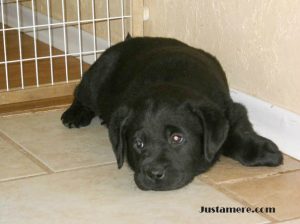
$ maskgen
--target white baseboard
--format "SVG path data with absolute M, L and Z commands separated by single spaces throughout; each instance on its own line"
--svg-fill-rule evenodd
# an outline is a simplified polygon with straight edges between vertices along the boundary
M 263 136 L 272 139 L 279 147 L 282 152 L 295 158 L 300 160 L 300 115 L 298 115 L 289 111 L 273 105 L 272 104 L 238 91 L 236 90 L 231 90 L 231 95 L 234 101 L 241 103 L 247 108 L 250 120 L 252 123 L 256 131 Z
M 242 103 L 248 110 L 250 119 L 256 131 L 260 134 L 271 139 L 279 146 L 281 151 L 295 158 L 300 159 L 300 116 L 278 107 L 274 106 L 269 103 L 235 90 L 231 90 L 231 95 L 234 101 Z M 78 52 L 78 30 L 73 27 L 68 27 L 67 32 L 68 52 Z M 16 8 L 14 4 L 5 4 L 7 14 L 5 20 L 7 25 L 13 27 L 17 27 L 17 19 Z M 59 28 L 52 30 L 52 34 L 53 46 L 63 51 L 64 49 L 63 28 Z M 93 50 L 93 35 L 82 30 L 82 35 L 83 51 Z M 32 13 L 30 9 L 20 6 L 22 26 L 32 25 Z M 37 39 L 48 44 L 48 29 L 38 32 Z M 48 24 L 48 18 L 44 15 L 37 13 L 36 20 L 38 24 Z M 97 49 L 106 49 L 108 45 L 106 41 L 99 38 L 97 38 Z M 94 60 L 93 56 L 83 57 L 84 61 L 91 64 Z M 28 32 L 27 34 L 32 36 L 33 32 Z M 59 22 L 52 19 L 52 22 Z
M 79 34 L 78 29 L 72 26 L 68 26 L 66 29 L 66 33 L 67 47 L 68 53 L 79 53 Z M 4 18 L 5 24 L 11 27 L 17 27 L 18 23 L 17 18 L 17 11 L 16 4 L 8 3 L 10 4 L 4 4 Z M 52 35 L 51 34 L 52 42 L 52 46 L 64 52 L 64 37 L 63 28 L 55 28 L 51 29 Z M 93 51 L 94 47 L 94 36 L 88 32 L 81 30 L 82 53 L 83 52 Z M 19 9 L 20 11 L 20 16 L 21 26 L 33 26 L 32 14 L 32 10 L 20 5 Z M 38 28 L 36 33 L 37 39 L 44 43 L 49 44 L 48 27 Z M 36 13 L 36 25 L 48 24 L 48 17 L 40 13 Z M 108 42 L 100 38 L 96 38 L 96 44 L 98 50 L 105 50 L 108 46 Z M 83 61 L 90 64 L 94 63 L 94 55 L 83 56 Z M 26 34 L 33 37 L 34 35 L 32 29 L 25 30 Z M 62 22 L 51 18 L 51 23 L 57 23 Z M 2 23 L 2 19 L 0 15 L 0 23 Z

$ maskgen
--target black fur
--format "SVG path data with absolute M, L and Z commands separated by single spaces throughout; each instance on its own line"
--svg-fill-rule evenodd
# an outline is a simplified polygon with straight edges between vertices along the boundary
M 62 121 L 68 128 L 87 126 L 94 116 L 100 116 L 109 129 L 109 136 L 117 159 L 118 167 L 121 168 L 126 156 L 129 165 L 135 172 L 135 182 L 143 190 L 169 190 L 181 187 L 192 181 L 193 177 L 209 169 L 222 153 L 234 159 L 247 166 L 276 166 L 282 163 L 282 154 L 274 143 L 270 140 L 258 135 L 253 129 L 247 115 L 246 109 L 240 104 L 233 102 L 230 96 L 225 74 L 220 64 L 214 57 L 200 49 L 193 48 L 177 40 L 164 38 L 132 38 L 128 35 L 126 40 L 106 50 L 84 75 L 74 94 L 75 98 L 71 106 L 62 116 Z

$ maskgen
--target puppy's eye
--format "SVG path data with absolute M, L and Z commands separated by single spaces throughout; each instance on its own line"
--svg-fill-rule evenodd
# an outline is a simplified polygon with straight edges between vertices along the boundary
M 142 140 L 138 138 L 139 139 L 135 139 L 134 146 L 138 149 L 143 149 L 144 145 L 143 141 Z
M 172 144 L 180 144 L 184 141 L 184 137 L 183 134 L 179 133 L 173 133 L 170 137 L 169 142 Z

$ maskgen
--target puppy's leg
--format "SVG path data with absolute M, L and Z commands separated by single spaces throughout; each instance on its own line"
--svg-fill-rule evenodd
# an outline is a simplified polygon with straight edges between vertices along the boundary
M 76 88 L 74 92 L 74 101 L 68 110 L 65 111 L 61 117 L 61 119 L 64 125 L 70 128 L 77 127 L 77 128 L 89 125 L 92 118 L 96 115 L 102 118 L 103 120 L 102 124 L 106 123 L 106 117 L 103 116 L 105 110 L 107 116 L 111 115 L 106 111 L 110 111 L 108 107 L 111 106 L 110 100 L 111 96 L 110 85 L 111 76 L 117 67 L 117 63 L 119 59 L 122 49 L 112 47 L 105 51 L 89 69 L 85 73 L 80 83 Z
M 74 128 L 74 127 L 78 128 L 83 127 L 89 125 L 92 119 L 95 115 L 95 113 L 88 108 L 83 105 L 75 98 L 71 106 L 62 114 L 61 119 L 64 125 L 69 128 Z
M 282 154 L 279 150 L 275 143 L 270 140 L 263 137 L 259 135 L 254 131 L 250 122 L 248 118 L 246 109 L 242 105 L 237 103 L 233 103 L 228 112 L 228 116 L 230 123 L 230 128 L 229 132 L 228 137 L 223 146 L 223 154 L 232 158 L 238 161 L 242 164 L 248 166 L 276 166 L 282 164 L 283 159 Z

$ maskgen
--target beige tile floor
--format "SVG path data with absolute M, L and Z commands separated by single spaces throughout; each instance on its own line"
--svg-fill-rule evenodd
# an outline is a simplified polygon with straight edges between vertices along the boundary
M 66 129 L 60 122 L 60 117 L 62 110 L 51 111 L 0 117 L 0 224 L 55 223 L 63 224 L 92 223 L 261 223 L 280 223 L 293 224 L 300 223 L 300 162 L 286 156 L 284 165 L 274 168 L 252 168 L 244 167 L 232 160 L 222 157 L 220 162 L 208 172 L 197 178 L 189 185 L 176 191 L 163 192 L 141 191 L 134 184 L 132 171 L 125 167 L 118 171 L 105 128 L 99 125 L 99 120 L 95 119 L 89 127 L 78 129 Z M 200 213 L 201 206 L 214 207 L 275 207 L 275 213 Z

